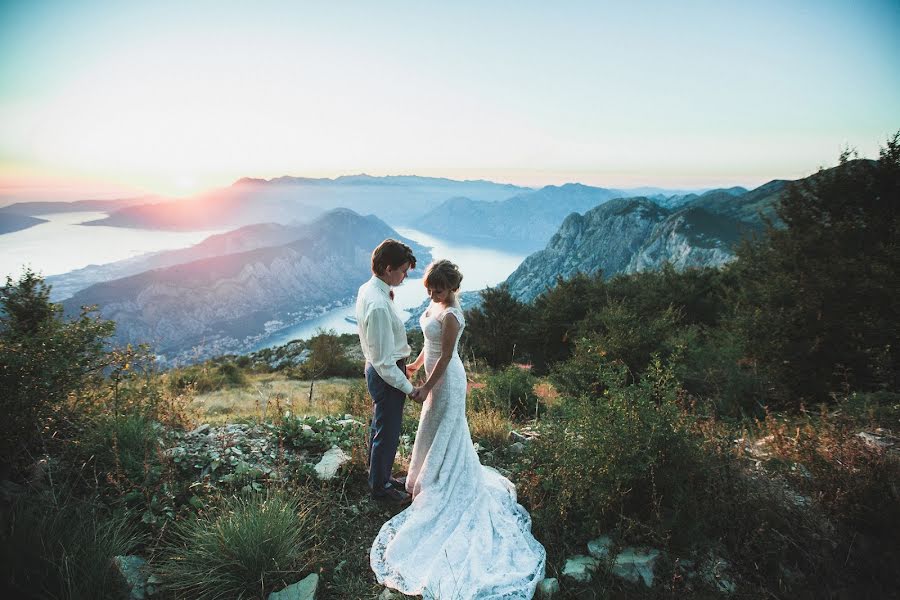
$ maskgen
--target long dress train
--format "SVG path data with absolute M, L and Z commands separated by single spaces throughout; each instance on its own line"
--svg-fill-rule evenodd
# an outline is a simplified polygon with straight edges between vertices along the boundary
M 421 594 L 425 599 L 456 600 L 532 599 L 537 584 L 544 577 L 546 557 L 545 548 L 531 535 L 531 519 L 526 510 L 517 503 L 514 485 L 494 469 L 481 465 L 472 442 L 465 414 L 466 396 L 466 373 L 456 348 L 465 325 L 462 310 L 452 307 L 444 310 L 433 304 L 420 319 L 425 339 L 425 368 L 429 375 L 441 354 L 441 327 L 446 318 L 456 318 L 461 326 L 452 358 L 445 372 L 423 404 L 406 485 L 413 498 L 412 504 L 383 525 L 371 548 L 370 563 L 379 583 L 409 595 Z

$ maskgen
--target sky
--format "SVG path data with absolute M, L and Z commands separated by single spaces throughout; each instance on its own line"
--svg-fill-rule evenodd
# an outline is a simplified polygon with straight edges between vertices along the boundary
M 140 193 L 187 195 L 249 177 L 410 174 L 499 181 L 532 186 L 573 182 L 609 187 L 657 186 L 683 189 L 738 185 L 753 187 L 775 178 L 796 179 L 835 164 L 842 148 L 855 148 L 860 156 L 875 158 L 889 136 L 900 129 L 900 2 L 870 0 L 657 2 L 491 2 L 217 1 L 0 0 L 0 199 L 68 199 Z

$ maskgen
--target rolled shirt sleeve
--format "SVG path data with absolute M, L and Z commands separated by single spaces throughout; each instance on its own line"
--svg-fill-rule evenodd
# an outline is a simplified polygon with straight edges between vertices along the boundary
M 387 307 L 374 307 L 365 319 L 367 350 L 366 354 L 376 371 L 387 384 L 408 394 L 412 392 L 414 387 L 401 369 L 397 365 L 394 356 L 394 336 L 391 316 Z

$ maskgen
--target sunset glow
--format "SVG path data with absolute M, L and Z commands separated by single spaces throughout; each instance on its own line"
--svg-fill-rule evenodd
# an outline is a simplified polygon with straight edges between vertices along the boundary
M 55 177 L 77 177 L 156 194 L 180 196 L 227 185 L 241 177 L 330 176 L 355 173 L 439 175 L 463 179 L 482 178 L 531 185 L 573 181 L 602 186 L 655 185 L 673 186 L 756 185 L 773 178 L 797 178 L 833 162 L 846 145 L 869 157 L 900 124 L 900 9 L 896 3 L 871 1 L 855 3 L 823 2 L 810 11 L 801 3 L 647 5 L 629 9 L 603 3 L 577 3 L 556 7 L 530 2 L 506 10 L 475 4 L 414 3 L 393 8 L 364 3 L 266 3 L 251 9 L 236 3 L 126 3 L 110 6 L 99 2 L 2 5 L 0 21 L 0 177 L 5 182 L 24 181 L 17 165 Z

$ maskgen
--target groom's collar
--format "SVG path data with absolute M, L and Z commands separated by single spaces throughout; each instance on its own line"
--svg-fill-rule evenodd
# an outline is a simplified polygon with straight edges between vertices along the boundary
M 373 275 L 371 281 L 373 282 L 373 286 L 377 289 L 381 290 L 386 296 L 389 296 L 391 287 L 385 282 L 379 278 L 375 275 Z

